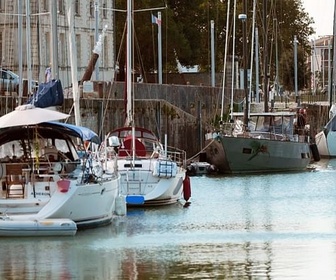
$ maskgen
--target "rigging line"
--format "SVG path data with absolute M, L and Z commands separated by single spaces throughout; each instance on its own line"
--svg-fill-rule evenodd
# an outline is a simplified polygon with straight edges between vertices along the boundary
M 145 70 L 144 65 L 142 58 L 141 51 L 139 43 L 135 30 L 134 31 L 134 41 L 136 46 L 135 47 L 140 67 L 140 73 L 143 77 L 145 81 L 146 82 L 147 82 Z
M 112 93 L 114 90 L 116 85 L 114 81 L 112 81 L 111 86 L 109 88 L 108 96 L 107 96 L 105 104 L 105 109 L 104 107 L 102 119 L 105 120 L 108 112 L 109 107 L 112 101 L 111 97 Z M 102 125 L 100 130 L 98 134 L 100 138 L 101 136 L 102 138 L 102 133 L 104 126 L 104 122 L 102 122 Z M 109 128 L 110 130 L 110 127 Z
M 120 43 L 120 44 L 118 52 L 116 59 L 116 64 L 117 62 L 119 66 L 119 63 L 121 55 L 124 52 L 121 50 L 124 50 L 125 43 L 125 39 L 127 24 L 126 20 L 124 26 L 124 27 L 121 40 Z
M 216 139 L 212 139 L 202 150 L 193 156 L 186 160 L 187 164 L 189 162 L 200 155 L 202 153 L 215 141 L 217 141 Z
M 110 105 L 112 100 L 111 101 L 111 96 L 115 88 L 116 84 L 115 85 L 116 77 L 117 76 L 114 76 L 114 80 L 111 81 L 111 85 L 109 88 L 108 97 L 107 95 L 104 111 L 103 109 L 103 114 L 102 118 L 103 120 L 106 118 L 108 111 Z M 119 68 L 119 63 L 121 58 L 121 54 L 124 52 L 121 50 L 125 49 L 123 48 L 125 45 L 125 38 L 127 25 L 127 21 L 125 21 L 124 27 L 117 56 L 116 59 L 116 64 Z M 103 122 L 99 131 L 98 135 L 101 137 L 103 136 L 102 133 L 104 126 L 104 122 Z

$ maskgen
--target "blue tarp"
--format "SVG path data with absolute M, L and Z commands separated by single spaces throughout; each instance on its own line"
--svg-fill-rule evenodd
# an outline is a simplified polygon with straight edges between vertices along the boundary
M 62 85 L 60 80 L 53 80 L 47 83 L 40 83 L 38 89 L 38 90 L 27 102 L 27 104 L 31 104 L 35 106 L 35 107 L 44 108 L 54 106 L 60 106 L 63 104 L 64 100 L 63 90 Z
M 90 141 L 95 143 L 100 144 L 101 142 L 98 136 L 95 132 L 88 128 L 80 126 L 72 125 L 74 124 L 69 124 L 58 122 L 47 122 L 54 125 L 56 125 L 61 126 L 70 130 L 74 132 L 75 133 L 77 137 L 79 137 L 84 141 Z

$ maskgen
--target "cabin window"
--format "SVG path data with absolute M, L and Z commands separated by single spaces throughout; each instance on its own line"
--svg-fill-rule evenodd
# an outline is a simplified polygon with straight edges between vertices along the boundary
M 64 139 L 55 139 L 55 145 L 56 149 L 65 155 L 71 160 L 78 160 L 79 158 L 79 157 L 75 148 L 72 144 Z

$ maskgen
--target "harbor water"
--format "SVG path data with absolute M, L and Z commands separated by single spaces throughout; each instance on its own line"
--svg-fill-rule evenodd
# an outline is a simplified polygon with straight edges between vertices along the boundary
M 321 160 L 308 172 L 265 175 L 233 176 L 207 176 L 191 178 L 192 196 L 190 207 L 184 207 L 182 203 L 165 207 L 143 209 L 139 208 L 129 209 L 127 216 L 116 218 L 110 226 L 78 232 L 72 237 L 4 238 L 0 238 L 0 279 L 282 279 L 336 279 L 336 160 Z

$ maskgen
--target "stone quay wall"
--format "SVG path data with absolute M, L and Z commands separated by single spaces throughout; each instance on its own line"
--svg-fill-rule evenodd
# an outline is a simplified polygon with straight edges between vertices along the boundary
M 167 144 L 186 151 L 189 159 L 200 152 L 204 146 L 204 134 L 213 128 L 213 124 L 218 122 L 223 104 L 224 114 L 229 113 L 231 89 L 225 89 L 223 98 L 223 90 L 219 87 L 184 85 L 165 85 L 138 83 L 133 85 L 134 103 L 134 119 L 136 125 L 145 127 L 153 131 L 163 142 L 167 134 Z M 94 82 L 93 90 L 87 93 L 81 86 L 80 95 L 80 106 L 82 125 L 90 128 L 99 134 L 102 139 L 111 130 L 124 125 L 125 119 L 124 82 Z M 307 110 L 308 114 L 307 120 L 311 128 L 311 138 L 322 129 L 329 117 L 329 108 L 327 104 L 317 103 L 301 103 Z M 0 114 L 2 115 L 14 109 L 18 104 L 17 93 L 0 96 Z M 65 103 L 57 109 L 72 115 L 67 122 L 75 123 L 73 108 L 73 101 L 71 89 L 64 89 Z M 234 90 L 234 108 L 239 110 L 243 109 L 244 96 L 242 90 Z M 290 109 L 294 106 L 292 102 L 276 102 L 275 107 L 281 109 Z M 263 105 L 259 103 L 254 105 L 260 109 Z M 27 101 L 27 97 L 23 97 L 22 104 Z

